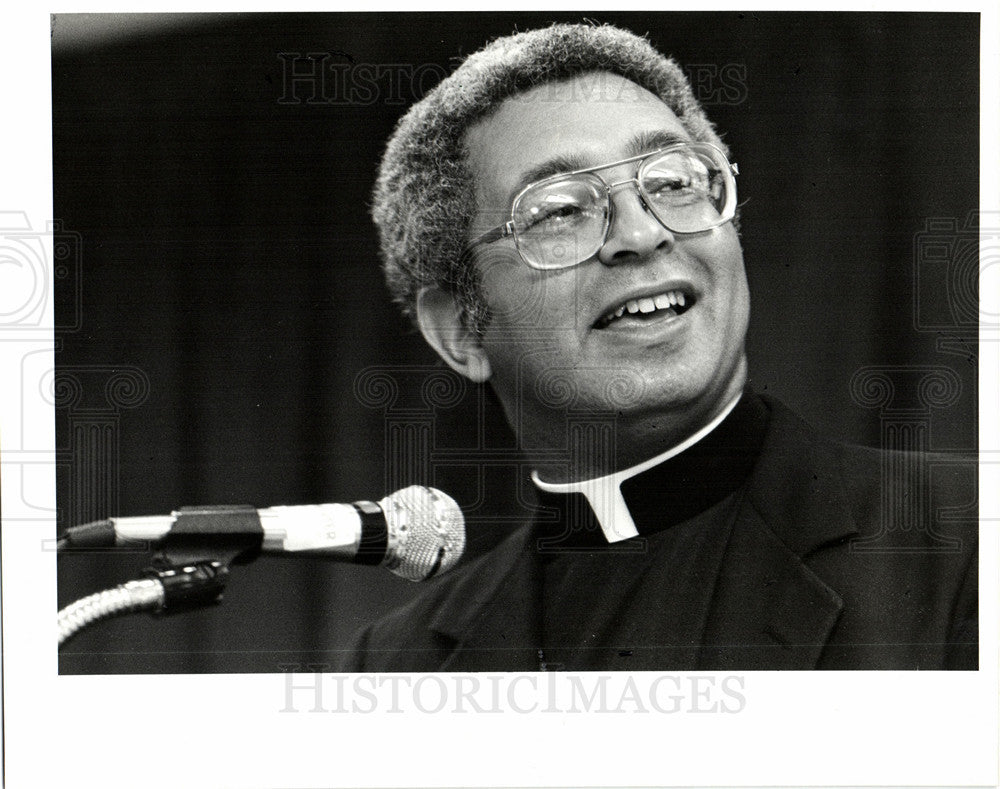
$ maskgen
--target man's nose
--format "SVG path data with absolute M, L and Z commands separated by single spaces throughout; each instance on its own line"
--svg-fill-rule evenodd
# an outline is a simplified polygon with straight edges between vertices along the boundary
M 606 241 L 598 253 L 599 260 L 606 265 L 615 265 L 641 259 L 658 249 L 670 250 L 674 243 L 674 235 L 646 208 L 634 179 L 615 183 L 608 187 L 611 196 L 612 208 L 611 223 Z

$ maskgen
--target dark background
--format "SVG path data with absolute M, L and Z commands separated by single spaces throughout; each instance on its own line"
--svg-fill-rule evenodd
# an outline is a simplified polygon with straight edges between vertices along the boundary
M 469 510 L 471 555 L 485 550 L 511 528 L 509 501 L 526 497 L 513 444 L 485 393 L 450 376 L 387 301 L 367 206 L 381 147 L 404 109 L 486 39 L 582 14 L 336 14 L 57 16 L 53 23 L 54 216 L 61 220 L 65 253 L 56 272 L 58 492 L 61 527 L 106 516 L 164 513 L 189 504 L 244 502 L 259 506 L 375 498 L 411 480 L 450 491 Z M 882 412 L 855 402 L 850 380 L 861 367 L 946 367 L 960 377 L 958 402 L 930 414 L 934 450 L 974 449 L 976 441 L 975 236 L 967 221 L 978 206 L 979 19 L 976 14 L 588 14 L 588 18 L 648 33 L 654 45 L 684 66 L 739 163 L 744 246 L 753 306 L 749 350 L 755 388 L 778 395 L 821 430 L 842 440 L 879 445 Z M 355 628 L 418 590 L 380 570 L 265 557 L 235 571 L 221 606 L 171 618 L 131 617 L 100 624 L 74 638 L 61 653 L 63 673 L 274 671 L 285 665 L 331 665 Z M 132 578 L 149 560 L 148 554 L 93 553 L 59 557 L 59 605 Z M 290 68 L 306 72 L 310 52 L 327 75 L 325 85 L 287 82 Z M 392 404 L 383 400 L 382 375 L 394 377 L 401 394 Z M 418 450 L 401 460 L 400 442 Z

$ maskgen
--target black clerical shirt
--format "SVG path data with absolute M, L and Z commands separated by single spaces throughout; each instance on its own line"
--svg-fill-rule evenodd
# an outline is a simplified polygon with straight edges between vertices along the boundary
M 651 670 L 666 664 L 682 670 L 695 668 L 718 573 L 747 480 L 766 435 L 768 409 L 749 389 L 721 422 L 705 436 L 684 451 L 623 481 L 619 487 L 638 536 L 613 542 L 607 538 L 627 529 L 601 521 L 600 514 L 609 519 L 614 507 L 592 506 L 595 487 L 591 486 L 591 500 L 579 493 L 540 492 L 541 513 L 536 526 L 536 548 L 540 564 L 540 667 L 555 670 Z

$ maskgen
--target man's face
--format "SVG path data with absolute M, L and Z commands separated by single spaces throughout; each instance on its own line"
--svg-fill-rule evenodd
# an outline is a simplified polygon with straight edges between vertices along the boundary
M 541 440 L 557 431 L 551 404 L 621 415 L 619 439 L 634 440 L 661 431 L 695 426 L 713 415 L 741 390 L 745 377 L 744 341 L 749 313 L 749 299 L 740 244 L 731 223 L 703 232 L 676 235 L 665 229 L 643 206 L 635 187 L 626 184 L 612 191 L 613 217 L 606 243 L 598 253 L 575 267 L 549 271 L 531 269 L 521 261 L 510 238 L 479 248 L 476 260 L 492 317 L 483 336 L 483 350 L 490 363 L 492 384 L 516 430 Z M 588 74 L 563 83 L 547 84 L 503 102 L 495 113 L 468 130 L 466 141 L 477 190 L 478 213 L 470 232 L 470 239 L 508 219 L 513 198 L 538 172 L 563 171 L 606 164 L 647 152 L 655 136 L 692 139 L 674 113 L 654 95 L 616 75 Z M 679 315 L 663 308 L 606 322 L 605 317 L 631 301 L 644 310 L 670 292 L 684 294 L 687 309 Z M 634 177 L 637 162 L 599 171 L 608 185 Z

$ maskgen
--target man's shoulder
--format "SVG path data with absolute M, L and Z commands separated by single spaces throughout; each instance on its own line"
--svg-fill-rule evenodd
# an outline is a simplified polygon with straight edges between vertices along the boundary
M 973 450 L 936 450 L 920 444 L 912 434 L 894 442 L 896 446 L 870 446 L 842 441 L 822 434 L 791 408 L 773 396 L 761 395 L 771 414 L 768 441 L 764 451 L 781 452 L 787 462 L 799 466 L 822 467 L 836 474 L 847 488 L 862 495 L 876 493 L 888 484 L 920 483 L 941 490 L 957 487 L 972 492 L 977 486 L 977 452 Z
M 820 544 L 820 539 L 811 539 L 810 531 L 835 536 L 854 553 L 871 548 L 883 556 L 925 554 L 929 564 L 950 555 L 974 553 L 977 540 L 977 466 L 975 453 L 932 451 L 915 443 L 910 448 L 872 447 L 840 442 L 822 435 L 784 404 L 772 397 L 763 397 L 771 413 L 767 437 L 749 484 L 748 500 L 780 538 L 799 554 Z M 829 525 L 836 520 L 845 525 L 837 530 Z
M 839 442 L 825 437 L 774 398 L 765 398 L 771 412 L 768 435 L 751 480 L 747 498 L 754 516 L 745 522 L 760 527 L 749 534 L 773 536 L 825 588 L 841 611 L 822 657 L 826 668 L 966 668 L 976 666 L 977 567 L 977 470 L 975 453 L 929 451 L 925 435 L 900 446 L 868 447 Z

